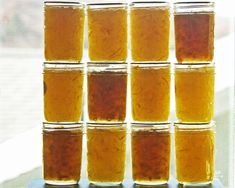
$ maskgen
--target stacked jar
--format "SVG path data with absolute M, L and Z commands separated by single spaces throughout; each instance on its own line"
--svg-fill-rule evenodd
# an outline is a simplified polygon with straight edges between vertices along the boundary
M 175 124 L 175 147 L 176 169 L 176 177 L 179 182 L 183 184 L 206 184 L 212 182 L 214 175 L 214 134 L 215 123 L 212 121 L 214 109 L 214 90 L 215 68 L 213 61 L 214 51 L 214 2 L 178 2 L 174 4 L 175 47 L 177 63 L 174 68 L 175 80 L 176 116 L 179 122 Z
M 130 6 L 130 19 L 131 53 L 132 58 L 131 69 L 131 102 L 132 112 L 131 135 L 132 170 L 132 176 L 134 183 L 142 185 L 149 185 L 164 184 L 168 182 L 170 174 L 170 154 L 171 142 L 169 118 L 170 110 L 170 101 L 171 69 L 170 62 L 168 62 L 169 50 L 170 13 L 170 4 L 165 2 L 152 1 L 154 2 L 132 2 Z
M 43 73 L 44 93 L 44 111 L 45 121 L 43 124 L 43 165 L 44 179 L 47 184 L 60 185 L 76 184 L 80 179 L 82 153 L 83 127 L 82 117 L 83 107 L 83 93 L 84 71 L 84 66 L 81 62 L 83 51 L 84 29 L 84 22 L 85 12 L 83 4 L 76 2 L 57 2 L 49 1 L 44 3 L 44 36 L 45 60 Z
M 127 126 L 126 122 L 127 90 L 128 75 L 127 70 L 127 38 L 128 28 L 127 24 L 128 8 L 127 4 L 123 3 L 94 3 L 92 4 L 87 4 L 88 34 L 88 51 L 90 60 L 87 64 L 87 109 L 88 121 L 86 130 L 87 136 L 87 175 L 89 182 L 90 182 L 96 185 L 118 185 L 124 180 L 126 155 L 126 134 Z

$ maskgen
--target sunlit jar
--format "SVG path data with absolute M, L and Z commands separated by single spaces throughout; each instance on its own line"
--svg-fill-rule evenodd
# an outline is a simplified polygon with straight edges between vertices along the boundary
M 82 113 L 83 109 L 82 105 L 83 101 L 83 89 L 84 71 L 84 67 L 82 64 L 66 63 L 44 63 L 44 71 L 43 75 L 44 87 L 44 114 L 46 121 L 53 122 L 77 122 L 81 120 Z
M 127 64 L 117 63 L 110 64 L 104 63 L 93 63 L 95 64 L 88 63 L 87 83 L 88 107 L 88 111 L 89 121 L 104 122 L 110 121 L 117 122 L 121 122 L 125 121 L 126 115 L 126 106 L 127 84 Z
M 170 90 L 171 82 L 170 63 L 131 63 L 131 90 L 132 112 L 132 117 L 133 121 L 152 122 L 167 122 L 169 117 L 170 111 Z
M 194 63 L 192 62 L 199 63 L 212 62 L 214 54 L 214 2 L 203 2 L 197 1 L 199 2 L 180 2 L 174 3 L 174 13 L 175 35 L 175 48 L 177 61 L 180 63 Z
M 170 7 L 169 3 L 162 1 L 152 1 L 150 2 L 135 2 L 131 3 L 130 8 L 130 13 L 131 35 L 131 52 L 133 61 L 167 61 L 169 54 L 169 42 L 170 20 Z
M 132 164 L 132 173 L 133 179 L 136 184 L 149 185 L 153 185 L 164 184 L 168 182 L 170 174 L 170 152 L 171 148 L 170 123 L 131 123 L 131 142 Z
M 202 122 L 209 122 L 212 120 L 214 112 L 214 86 L 215 72 L 215 68 L 214 64 L 193 64 L 189 65 L 177 64 L 175 66 L 175 88 L 176 110 L 176 115 L 179 121 L 184 123 L 197 122 L 197 123 Z
M 120 123 L 99 124 L 97 123 L 88 123 L 87 126 L 87 169 L 88 179 L 91 183 L 101 185 L 112 185 L 119 184 L 123 181 L 125 172 L 126 146 L 126 124 Z
M 123 3 L 104 3 L 100 4 L 87 4 L 88 28 L 88 48 L 90 61 L 114 61 L 125 62 L 127 55 L 127 4 Z
M 58 185 L 65 185 L 76 184 L 80 180 L 81 162 L 82 155 L 82 151 L 83 123 L 43 123 L 43 165 L 44 179 L 47 184 Z
M 214 153 L 215 145 L 214 141 L 215 133 L 214 129 L 216 124 L 212 121 L 211 123 L 199 124 L 189 124 L 175 123 L 175 149 L 176 171 L 176 178 L 180 183 L 185 184 L 207 184 L 212 182 L 214 175 Z
M 80 3 L 76 2 L 55 2 L 46 1 L 44 4 L 44 37 L 45 57 L 46 61 L 71 61 L 77 63 L 81 61 L 83 54 L 84 30 L 84 19 L 85 15 L 84 10 L 84 5 Z

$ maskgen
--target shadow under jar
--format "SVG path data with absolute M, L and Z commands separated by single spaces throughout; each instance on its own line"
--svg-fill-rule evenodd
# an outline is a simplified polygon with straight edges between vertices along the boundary
M 44 33 L 45 39 L 44 37 L 45 51 L 45 59 L 48 61 L 72 61 L 76 63 L 80 62 L 82 58 L 83 52 L 84 30 L 84 19 L 85 15 L 84 10 L 84 5 L 77 2 L 52 2 L 46 1 L 44 4 Z
M 196 122 L 200 123 L 201 122 L 209 122 L 212 120 L 214 112 L 214 86 L 215 72 L 215 68 L 214 64 L 193 64 L 189 65 L 177 64 L 175 66 L 175 88 L 176 110 L 176 115 L 179 121 L 185 123 Z
M 126 124 L 122 123 L 99 124 L 95 123 L 88 123 L 87 126 L 87 168 L 88 178 L 90 182 L 99 185 L 112 185 L 119 184 L 123 181 L 125 172 L 126 140 Z
M 45 119 L 50 122 L 77 122 L 81 120 L 82 111 L 83 91 L 84 70 L 84 66 L 82 64 L 66 63 L 44 63 L 44 71 L 43 75 L 44 79 L 44 111 Z
M 166 2 L 161 2 L 154 1 L 150 2 L 135 2 L 131 3 L 130 10 L 131 37 L 131 52 L 133 61 L 167 61 L 169 54 L 169 41 L 170 19 L 170 5 Z
M 127 4 L 123 3 L 103 3 L 99 4 L 87 4 L 88 28 L 88 45 L 89 55 L 90 61 L 118 61 L 125 62 L 127 55 Z
M 175 123 L 175 155 L 176 161 L 176 179 L 182 184 L 208 184 L 212 182 L 214 175 L 214 143 L 215 131 L 214 133 L 215 123 L 213 122 L 206 124 L 189 124 Z
M 82 153 L 83 123 L 43 123 L 43 163 L 44 179 L 47 184 L 58 185 L 65 185 L 76 184 L 80 179 L 81 163 Z
M 214 2 L 179 2 L 174 4 L 174 18 L 175 32 L 176 58 L 179 63 L 187 63 L 212 62 L 214 54 Z
M 170 88 L 171 82 L 170 63 L 131 63 L 131 89 L 132 111 L 132 117 L 133 121 L 152 122 L 167 122 L 169 117 L 170 109 Z
M 125 121 L 126 115 L 126 106 L 127 84 L 127 64 L 122 64 L 118 63 L 114 64 L 109 64 L 105 63 L 99 64 L 95 63 L 95 64 L 88 63 L 88 73 L 87 78 L 88 88 L 88 109 L 89 121 L 103 122 L 108 121 L 122 122 Z
M 171 149 L 170 123 L 132 123 L 131 126 L 132 133 L 131 131 L 132 165 L 132 174 L 134 182 L 138 184 L 147 185 L 153 185 L 164 184 L 168 182 L 170 173 L 170 147 Z

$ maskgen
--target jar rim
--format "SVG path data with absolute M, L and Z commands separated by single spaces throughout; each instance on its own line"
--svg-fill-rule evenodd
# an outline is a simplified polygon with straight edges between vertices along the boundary
M 149 129 L 163 130 L 170 129 L 171 125 L 171 122 L 165 122 L 161 123 L 157 122 L 132 122 L 131 125 L 132 130 L 133 128 L 136 129 L 134 128 L 140 129 L 144 129 L 149 128 L 147 129 L 151 128 Z
M 126 7 L 127 9 L 128 3 L 118 3 L 112 2 L 114 3 L 110 2 L 106 3 L 105 2 L 103 3 L 88 3 L 87 6 L 88 9 L 93 9 L 108 8 L 121 8 Z
M 84 125 L 84 123 L 82 122 L 43 122 L 43 131 L 48 131 L 59 130 L 64 131 L 62 130 L 67 130 L 82 129 Z
M 85 64 L 81 63 L 77 63 L 65 62 L 67 63 L 63 62 L 65 63 L 51 62 L 44 62 L 43 64 L 43 68 L 46 69 L 83 69 Z
M 131 2 L 130 6 L 134 8 L 136 7 L 139 8 L 146 7 L 147 5 L 147 8 L 152 7 L 169 7 L 170 9 L 170 5 L 169 2 L 165 1 L 133 1 L 135 2 Z
M 200 130 L 206 129 L 210 129 L 216 127 L 215 121 L 210 121 L 212 122 L 200 123 L 186 123 L 178 122 L 174 122 L 174 127 L 178 129 L 185 130 L 190 130 L 195 129 L 199 130 L 202 129 Z
M 80 3 L 82 2 L 72 1 L 44 1 L 44 5 L 48 5 L 61 6 L 75 6 L 84 7 L 84 4 Z
M 104 122 L 106 123 L 102 122 L 87 122 L 86 125 L 87 128 L 125 128 L 127 127 L 127 123 L 125 122 Z

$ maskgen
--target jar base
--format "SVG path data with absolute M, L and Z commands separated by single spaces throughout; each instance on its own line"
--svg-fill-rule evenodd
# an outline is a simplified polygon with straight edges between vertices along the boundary
M 141 185 L 148 186 L 162 185 L 167 184 L 168 181 L 166 180 L 164 181 L 134 181 L 135 185 L 135 187 L 138 187 L 139 184 L 141 187 Z
M 73 185 L 78 184 L 78 181 L 72 180 L 45 180 L 45 183 L 51 185 Z
M 110 186 L 117 186 L 121 185 L 122 182 L 100 182 L 90 181 L 90 185 L 99 186 L 103 187 L 104 185 L 104 187 L 107 186 L 107 187 Z

